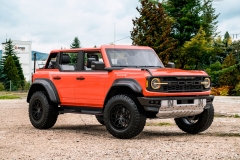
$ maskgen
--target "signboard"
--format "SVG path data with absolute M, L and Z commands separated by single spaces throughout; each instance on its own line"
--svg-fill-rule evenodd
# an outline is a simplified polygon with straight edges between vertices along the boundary
M 15 51 L 18 52 L 28 52 L 29 50 L 29 46 L 27 45 L 15 45 L 14 48 Z

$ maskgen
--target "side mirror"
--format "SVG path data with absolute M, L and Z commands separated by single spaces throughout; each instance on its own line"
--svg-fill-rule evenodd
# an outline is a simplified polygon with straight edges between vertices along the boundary
M 165 67 L 168 68 L 175 68 L 175 64 L 172 62 L 168 62 L 167 66 Z
M 96 61 L 92 61 L 91 64 L 91 69 L 94 70 L 104 70 L 105 66 L 104 62 Z

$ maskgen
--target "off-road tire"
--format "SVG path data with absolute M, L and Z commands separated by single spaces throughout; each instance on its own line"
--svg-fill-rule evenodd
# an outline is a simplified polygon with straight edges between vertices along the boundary
M 58 108 L 57 104 L 52 104 L 48 99 L 46 95 L 41 91 L 36 91 L 32 96 L 30 100 L 28 112 L 29 112 L 29 116 L 31 124 L 36 128 L 41 129 L 47 129 L 53 127 L 57 120 L 58 116 Z
M 195 116 L 195 121 L 193 118 L 194 123 L 188 120 L 194 117 L 176 118 L 174 120 L 178 127 L 183 131 L 190 134 L 196 134 L 204 131 L 208 129 L 211 125 L 213 121 L 214 117 L 214 108 L 212 104 L 210 107 L 211 108 L 206 109 L 200 114 L 196 116 Z
M 97 115 L 95 116 L 97 120 L 100 124 L 104 125 L 104 120 L 103 116 Z
M 108 132 L 114 136 L 115 137 L 122 139 L 129 139 L 134 137 L 140 134 L 142 131 L 145 125 L 146 121 L 146 117 L 141 111 L 135 98 L 131 96 L 119 94 L 120 95 L 113 96 L 107 103 L 104 110 L 104 123 Z

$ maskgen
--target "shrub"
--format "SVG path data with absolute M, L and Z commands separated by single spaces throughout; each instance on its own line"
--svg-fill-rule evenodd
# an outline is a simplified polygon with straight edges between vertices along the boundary
M 236 95 L 239 96 L 240 96 L 240 81 L 235 87 Z
M 4 91 L 5 89 L 4 85 L 1 83 L 0 84 L 0 91 Z
M 25 81 L 24 90 L 27 91 L 29 90 L 31 85 L 29 81 Z
M 231 86 L 221 86 L 223 87 L 215 88 L 213 87 L 211 91 L 211 94 L 217 96 L 228 96 L 229 94 L 229 93 L 233 87 Z

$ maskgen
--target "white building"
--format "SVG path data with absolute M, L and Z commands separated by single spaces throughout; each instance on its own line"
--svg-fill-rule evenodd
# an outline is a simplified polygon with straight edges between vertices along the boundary
M 24 78 L 25 76 L 26 81 L 31 81 L 31 76 L 33 72 L 32 69 L 33 68 L 32 63 L 32 50 L 31 46 L 32 42 L 30 41 L 19 41 L 13 40 L 14 49 L 17 53 L 17 55 L 19 58 L 20 63 L 23 70 Z M 7 43 L 2 43 L 2 53 L 4 53 L 5 45 Z

